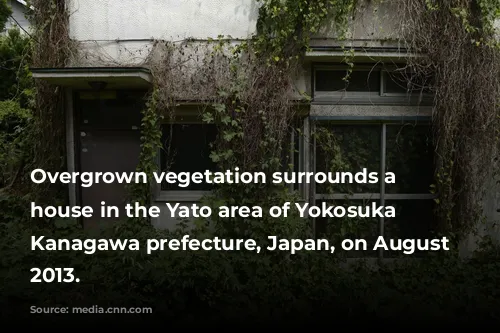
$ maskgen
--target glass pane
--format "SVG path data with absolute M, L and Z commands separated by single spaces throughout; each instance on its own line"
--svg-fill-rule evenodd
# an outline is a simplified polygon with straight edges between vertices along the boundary
M 215 141 L 217 133 L 215 125 L 197 124 L 175 124 L 173 125 L 164 125 L 163 130 L 163 135 L 164 149 L 161 155 L 161 161 L 162 171 L 181 172 L 203 172 L 206 170 L 215 170 L 215 165 L 210 158 L 211 149 L 209 144 Z M 191 191 L 196 190 L 211 190 L 211 184 L 193 184 L 187 188 L 182 188 L 174 184 L 163 183 L 161 188 L 164 190 Z
M 78 119 L 79 124 L 82 128 L 103 129 L 124 129 L 128 130 L 135 129 L 140 129 L 142 116 L 141 113 L 144 107 L 144 98 L 133 95 L 127 95 L 123 94 L 115 99 L 77 99 L 75 103 L 79 111 Z
M 316 70 L 316 76 L 315 91 L 327 91 L 331 92 L 336 91 L 345 91 L 372 92 L 380 92 L 380 71 L 353 71 L 350 76 L 348 81 L 343 80 L 347 74 L 347 70 Z
M 414 95 L 417 95 L 421 93 L 431 93 L 432 87 L 432 82 L 431 78 L 426 77 L 407 72 L 401 71 L 394 71 L 392 72 L 386 72 L 385 89 L 385 93 L 390 93 L 405 94 L 410 93 Z
M 433 228 L 436 222 L 433 212 L 435 204 L 433 200 L 393 200 L 391 201 L 386 201 L 386 206 L 394 206 L 396 213 L 396 217 L 392 218 L 385 218 L 384 230 L 384 234 L 386 242 L 389 246 L 389 239 L 426 239 L 433 238 L 432 233 Z M 394 257 L 423 256 L 427 255 L 430 251 L 417 251 L 413 254 L 404 254 L 403 251 L 384 251 L 384 257 Z
M 316 130 L 316 172 L 350 172 L 354 174 L 362 171 L 365 167 L 368 173 L 373 172 L 380 173 L 380 145 L 381 125 L 342 125 L 326 122 L 318 122 Z M 380 184 L 358 184 L 354 182 L 353 184 L 317 184 L 316 189 L 316 193 L 328 194 L 335 193 L 379 193 L 380 188 Z
M 372 250 L 379 233 L 379 219 L 371 217 L 346 217 L 332 218 L 316 218 L 316 230 L 319 238 L 326 238 L 333 242 L 337 251 L 341 251 L 341 254 L 349 258 L 369 258 L 377 256 L 377 252 Z M 366 240 L 368 246 L 366 251 L 343 251 L 341 247 L 341 242 L 345 239 L 362 239 Z M 342 206 L 346 208 L 350 206 L 361 206 L 363 214 L 365 211 L 365 206 L 371 207 L 373 200 L 331 200 L 324 203 L 335 206 Z M 323 201 L 317 201 L 317 205 L 321 208 Z
M 400 193 L 414 194 L 419 193 L 430 193 L 430 186 L 433 182 L 433 149 L 431 133 L 431 127 L 426 125 L 405 124 L 407 125 L 387 125 L 386 167 L 386 170 L 395 174 L 396 180 L 396 184 L 386 184 L 386 192 L 391 194 Z

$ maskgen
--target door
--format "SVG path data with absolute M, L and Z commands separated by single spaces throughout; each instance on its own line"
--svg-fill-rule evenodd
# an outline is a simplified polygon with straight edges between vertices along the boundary
M 78 167 L 80 172 L 94 172 L 130 173 L 135 171 L 139 161 L 140 151 L 140 133 L 141 111 L 144 106 L 143 101 L 144 94 L 132 94 L 122 93 L 111 98 L 81 98 L 77 98 L 77 119 L 79 128 L 76 133 L 79 137 Z M 93 217 L 83 219 L 84 227 L 89 228 L 98 228 L 121 219 L 126 219 L 124 208 L 128 198 L 127 184 L 120 184 L 116 182 L 109 184 L 100 182 L 89 187 L 78 186 L 80 203 L 83 206 L 91 206 L 94 212 Z M 101 212 L 102 201 L 107 206 L 118 206 L 120 216 L 102 217 Z

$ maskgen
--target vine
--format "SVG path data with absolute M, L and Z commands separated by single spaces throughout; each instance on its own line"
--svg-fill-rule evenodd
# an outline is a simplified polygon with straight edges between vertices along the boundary
M 354 1 L 294 1 L 261 0 L 260 4 L 257 34 L 250 40 L 237 46 L 233 50 L 234 57 L 232 61 L 234 84 L 218 91 L 219 100 L 206 110 L 203 118 L 205 122 L 218 124 L 219 135 L 211 156 L 221 169 L 231 169 L 237 166 L 244 171 L 256 171 L 270 173 L 288 170 L 288 162 L 284 159 L 290 151 L 288 141 L 297 109 L 293 95 L 298 93 L 294 88 L 294 82 L 304 54 L 309 46 L 310 36 L 318 31 L 327 18 L 331 18 L 339 30 L 344 30 L 350 13 L 354 7 Z M 243 186 L 223 186 L 217 189 L 216 197 L 231 205 L 259 205 L 265 209 L 277 202 L 294 201 L 299 200 L 282 185 L 268 184 L 247 185 Z M 270 227 L 282 233 L 304 232 L 304 225 L 293 225 L 291 218 L 281 221 L 273 220 L 272 226 L 268 224 L 260 227 L 261 235 L 265 237 Z M 226 220 L 219 222 L 222 226 L 220 232 L 237 232 L 253 230 L 258 232 L 251 221 L 233 221 Z
M 257 33 L 252 39 L 237 46 L 234 50 L 233 69 L 236 82 L 227 89 L 218 90 L 220 99 L 209 112 L 205 119 L 208 122 L 219 122 L 222 132 L 213 158 L 224 167 L 239 165 L 246 169 L 257 169 L 267 171 L 273 171 L 282 167 L 283 142 L 295 113 L 294 100 L 290 97 L 294 92 L 293 82 L 304 53 L 308 49 L 310 36 L 319 31 L 326 18 L 332 18 L 341 31 L 345 29 L 349 13 L 354 9 L 354 1 L 349 0 L 337 1 L 294 1 L 260 0 L 259 19 L 257 26 Z
M 33 137 L 33 164 L 40 168 L 56 171 L 65 169 L 65 129 L 64 94 L 62 88 L 52 86 L 47 83 L 39 81 L 35 83 L 36 87 L 34 123 L 34 127 L 31 133 Z M 72 44 L 68 31 L 69 18 L 65 0 L 34 0 L 30 2 L 34 9 L 31 20 L 35 30 L 33 37 L 33 51 L 32 66 L 38 68 L 62 68 L 67 66 L 72 48 Z M 60 197 L 60 189 L 55 187 L 49 188 L 43 188 L 38 195 L 40 200 L 51 198 L 51 194 Z
M 494 164 L 493 158 L 498 154 L 497 137 L 499 122 L 500 71 L 499 45 L 495 37 L 493 22 L 500 14 L 500 0 L 474 0 L 462 1 L 454 0 L 421 2 L 404 0 L 400 10 L 403 14 L 403 33 L 406 43 L 412 52 L 425 55 L 420 59 L 411 61 L 410 65 L 420 74 L 434 76 L 435 82 L 432 88 L 435 93 L 435 104 L 433 114 L 436 166 L 436 183 L 432 189 L 439 195 L 437 213 L 440 219 L 440 230 L 455 235 L 457 239 L 469 233 L 481 217 L 481 203 L 484 193 L 484 186 L 491 177 Z
M 152 147 L 158 148 L 161 131 L 158 116 L 173 121 L 176 117 L 176 109 L 179 101 L 190 99 L 186 96 L 196 96 L 204 105 L 201 109 L 201 118 L 204 123 L 217 125 L 219 139 L 213 144 L 211 157 L 220 169 L 231 169 L 237 166 L 243 171 L 262 171 L 270 173 L 287 167 L 282 156 L 289 152 L 285 144 L 296 110 L 295 101 L 290 97 L 294 91 L 293 82 L 304 53 L 308 48 L 310 35 L 316 33 L 328 17 L 332 18 L 341 33 L 345 30 L 349 16 L 353 9 L 355 1 L 349 0 L 295 1 L 259 0 L 260 9 L 256 36 L 235 46 L 222 36 L 202 46 L 193 41 L 187 40 L 177 44 L 164 41 L 156 41 L 147 63 L 153 73 L 156 100 L 145 113 L 150 118 L 152 126 L 147 125 L 143 143 L 140 168 L 155 168 L 150 156 Z M 272 195 L 283 195 L 282 187 L 272 188 L 265 184 L 242 189 L 236 186 L 218 188 L 216 192 L 216 202 L 230 200 L 234 204 L 253 203 L 264 200 L 263 207 L 270 203 Z M 149 186 L 138 198 L 144 202 Z M 262 197 L 261 193 L 266 193 L 270 196 Z
M 146 104 L 142 112 L 141 129 L 141 149 L 137 168 L 136 172 L 143 172 L 149 176 L 147 184 L 132 184 L 130 187 L 130 194 L 134 200 L 142 205 L 150 205 L 152 200 L 152 193 L 154 193 L 154 182 L 152 181 L 153 173 L 157 171 L 157 159 L 158 153 L 162 146 L 161 141 L 161 122 L 163 118 L 157 107 L 158 92 L 155 88 L 147 99 Z M 135 219 L 135 218 L 132 220 L 145 223 L 149 220 Z

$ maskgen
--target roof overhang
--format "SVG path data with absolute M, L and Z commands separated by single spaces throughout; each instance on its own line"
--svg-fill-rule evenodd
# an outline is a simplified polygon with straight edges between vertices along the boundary
M 149 89 L 152 84 L 152 76 L 148 69 L 140 67 L 94 67 L 90 68 L 31 68 L 33 78 L 43 80 L 53 85 L 71 88 L 81 90 L 90 90 L 95 88 L 116 90 L 123 89 Z

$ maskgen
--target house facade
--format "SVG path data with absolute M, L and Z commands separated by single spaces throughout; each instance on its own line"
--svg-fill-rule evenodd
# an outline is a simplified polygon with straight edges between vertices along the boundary
M 432 118 L 432 93 L 421 89 L 410 95 L 402 75 L 413 75 L 402 70 L 410 57 L 398 37 L 397 1 L 386 1 L 376 5 L 371 1 L 362 1 L 349 28 L 347 41 L 341 42 L 334 29 L 327 26 L 312 38 L 295 86 L 296 99 L 301 109 L 297 118 L 297 126 L 290 134 L 291 155 L 289 161 L 297 172 L 327 171 L 324 164 L 329 155 L 316 140 L 314 133 L 324 130 L 336 133 L 345 168 L 355 171 L 365 168 L 382 173 L 393 171 L 397 177 L 396 184 L 339 188 L 334 195 L 321 186 L 298 186 L 302 199 L 317 205 L 326 201 L 341 204 L 347 200 L 364 205 L 374 201 L 382 205 L 396 207 L 397 217 L 376 219 L 369 222 L 374 231 L 389 236 L 408 238 L 421 238 L 426 236 L 433 222 L 434 197 L 429 188 L 433 181 L 433 152 L 430 125 Z M 235 44 L 249 38 L 255 33 L 260 8 L 255 0 L 142 0 L 102 1 L 68 0 L 70 38 L 79 46 L 67 68 L 33 69 L 34 77 L 64 88 L 66 93 L 67 165 L 69 171 L 91 172 L 102 171 L 134 172 L 139 159 L 141 115 L 145 96 L 152 86 L 154 79 L 148 65 L 148 60 L 158 40 L 199 45 L 227 35 Z M 200 105 L 195 94 L 178 104 L 176 121 L 165 120 L 163 142 L 167 141 L 176 152 L 170 171 L 202 171 L 211 167 L 209 144 L 216 134 L 214 128 L 203 124 L 197 115 Z M 163 210 L 164 215 L 152 220 L 157 228 L 175 228 L 178 220 L 167 215 L 166 201 L 190 205 L 199 201 L 211 189 L 197 184 L 181 190 L 172 188 L 165 184 L 153 190 L 155 204 Z M 123 202 L 125 193 L 123 185 L 97 185 L 90 188 L 70 187 L 70 203 L 98 207 L 101 201 L 120 206 Z M 484 202 L 486 221 L 479 231 L 500 240 L 500 229 L 495 224 L 500 218 L 500 190 L 493 179 Z M 343 79 L 348 69 L 345 64 L 345 44 L 353 52 L 353 70 L 347 89 Z M 329 222 L 318 219 L 314 224 L 316 234 L 320 236 Z M 463 244 L 464 251 L 472 250 L 475 242 L 473 238 Z M 158 163 L 158 171 L 164 167 L 162 150 Z M 301 104 L 304 95 L 310 96 L 310 101 Z M 99 221 L 87 220 L 86 225 L 92 225 Z M 196 61 L 194 55 L 189 61 Z

